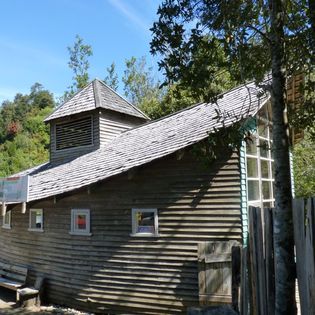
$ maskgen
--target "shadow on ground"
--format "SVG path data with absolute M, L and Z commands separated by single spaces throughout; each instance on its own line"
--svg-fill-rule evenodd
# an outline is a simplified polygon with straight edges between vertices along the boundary
M 87 313 L 80 312 L 75 310 L 69 309 L 53 306 L 49 306 L 38 308 L 22 308 L 18 306 L 15 302 L 16 297 L 15 292 L 1 288 L 0 291 L 0 315 L 57 315 L 86 315 Z

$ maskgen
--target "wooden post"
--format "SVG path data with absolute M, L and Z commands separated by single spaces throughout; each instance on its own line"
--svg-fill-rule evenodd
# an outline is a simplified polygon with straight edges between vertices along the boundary
M 21 213 L 24 214 L 26 213 L 26 202 L 23 202 L 21 208 Z
M 240 311 L 240 289 L 241 269 L 241 250 L 240 246 L 233 246 L 232 249 L 232 307 L 238 314 Z
M 5 216 L 6 212 L 6 205 L 4 201 L 2 203 L 2 209 L 1 213 L 2 217 Z
M 206 304 L 206 297 L 205 299 L 206 293 L 206 279 L 205 272 L 206 274 L 205 265 L 205 249 L 206 243 L 201 241 L 198 245 L 198 273 L 199 293 L 199 303 L 201 306 Z

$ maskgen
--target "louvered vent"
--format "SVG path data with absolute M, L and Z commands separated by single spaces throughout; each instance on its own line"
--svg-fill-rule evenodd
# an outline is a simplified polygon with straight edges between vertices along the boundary
M 92 117 L 85 117 L 85 118 L 69 122 L 56 125 L 56 150 L 61 150 L 71 148 L 91 145 L 93 144 L 92 129 Z

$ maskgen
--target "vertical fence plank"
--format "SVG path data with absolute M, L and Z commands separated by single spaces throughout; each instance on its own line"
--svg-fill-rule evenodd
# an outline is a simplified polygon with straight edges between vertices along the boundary
M 233 246 L 232 249 L 232 307 L 235 311 L 239 313 L 240 309 L 240 289 L 241 269 L 241 250 L 240 246 Z
M 268 315 L 275 315 L 275 283 L 274 279 L 275 275 L 274 272 L 274 262 L 273 231 L 273 209 L 269 208 L 264 208 L 264 225 L 265 253 L 266 275 L 266 290 L 267 302 L 266 304 Z
M 251 267 L 252 288 L 253 306 L 253 310 L 254 314 L 260 315 L 264 315 L 267 311 L 266 302 L 267 299 L 266 294 L 266 278 L 264 258 L 264 246 L 262 224 L 261 215 L 261 211 L 259 208 L 251 207 L 249 209 L 249 217 L 250 235 L 249 239 Z
M 249 283 L 248 256 L 248 249 L 249 248 L 246 247 L 242 248 L 241 257 L 241 308 L 240 313 L 243 315 L 248 315 L 249 307 Z
M 301 314 L 315 314 L 315 236 L 315 200 L 310 198 L 305 205 L 304 199 L 293 200 L 293 205 L 294 239 L 295 237 L 296 254 L 297 274 L 300 300 Z
M 206 278 L 205 274 L 206 270 L 205 265 L 205 251 L 206 243 L 204 242 L 200 242 L 198 245 L 198 273 L 199 293 L 199 301 L 200 305 L 205 305 L 206 303 L 205 299 L 206 300 L 205 296 L 206 292 Z

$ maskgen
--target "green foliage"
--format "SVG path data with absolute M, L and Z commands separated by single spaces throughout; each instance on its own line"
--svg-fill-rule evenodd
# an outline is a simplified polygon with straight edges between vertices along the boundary
M 311 197 L 315 196 L 315 154 L 314 156 L 315 148 L 315 139 L 311 139 L 310 134 L 306 133 L 304 139 L 298 144 L 294 147 L 293 154 L 294 175 L 295 187 L 295 192 L 297 197 Z
M 153 107 L 157 105 L 155 104 L 160 101 L 163 95 L 163 90 L 159 89 L 160 82 L 154 77 L 152 67 L 147 67 L 147 62 L 145 57 L 138 58 L 132 57 L 126 60 L 125 64 L 126 66 L 122 80 L 124 87 L 125 96 L 131 101 L 131 103 L 142 108 L 147 108 L 152 105 Z
M 310 138 L 315 141 L 315 80 L 315 72 L 304 78 L 304 84 L 300 86 L 299 91 L 302 96 L 303 94 L 303 100 L 296 100 L 296 102 L 290 103 L 288 107 L 289 111 L 289 119 L 290 125 L 297 129 L 302 130 L 307 130 L 308 134 Z
M 174 85 L 170 86 L 163 96 L 162 100 L 155 99 L 157 101 L 146 104 L 142 104 L 141 109 L 152 119 L 157 119 L 170 114 L 174 113 L 191 105 L 195 104 L 200 101 L 200 97 L 199 99 L 193 96 L 190 90 L 186 89 L 174 84 Z
M 115 91 L 117 91 L 119 83 L 118 76 L 116 71 L 116 67 L 114 62 L 109 66 L 111 67 L 106 68 L 107 74 L 104 80 L 105 83 Z
M 76 35 L 75 40 L 73 47 L 67 47 L 69 53 L 70 59 L 68 63 L 69 66 L 73 71 L 74 76 L 73 77 L 74 82 L 68 89 L 65 93 L 63 98 L 66 100 L 79 90 L 86 86 L 89 80 L 88 70 L 90 65 L 89 64 L 88 58 L 93 55 L 92 47 L 84 43 L 83 39 L 78 35 Z
M 212 82 L 218 73 L 225 69 L 229 72 L 234 80 L 240 82 L 250 79 L 262 80 L 264 76 L 271 68 L 270 47 L 272 34 L 269 1 L 216 1 L 182 0 L 176 1 L 164 0 L 157 11 L 159 18 L 152 26 L 153 37 L 151 44 L 151 52 L 163 56 L 159 64 L 165 72 L 168 79 L 174 82 L 182 81 L 197 91 L 202 89 L 202 84 L 208 85 L 208 82 Z M 310 64 L 313 50 L 308 46 L 314 36 L 309 25 L 306 21 L 310 20 L 311 14 L 307 7 L 306 1 L 288 1 L 283 3 L 283 10 L 286 15 L 284 29 L 286 48 L 285 52 L 287 71 L 292 74 L 306 64 Z
M 48 91 L 43 89 L 42 85 L 35 83 L 31 88 L 30 94 L 26 95 L 18 94 L 15 97 L 13 102 L 5 101 L 0 109 L 0 177 L 4 177 L 44 162 L 48 160 L 49 132 L 48 127 L 43 121 L 51 112 L 55 105 L 53 95 Z

